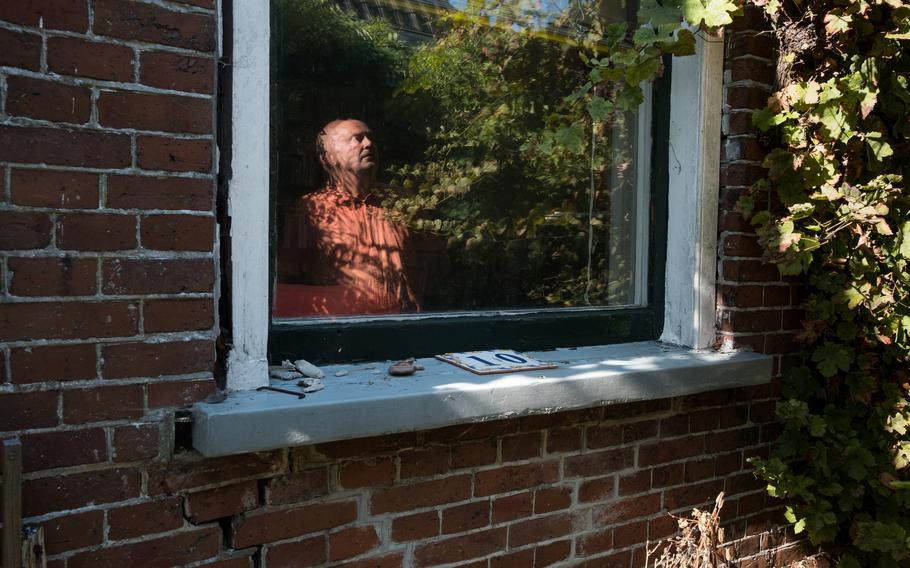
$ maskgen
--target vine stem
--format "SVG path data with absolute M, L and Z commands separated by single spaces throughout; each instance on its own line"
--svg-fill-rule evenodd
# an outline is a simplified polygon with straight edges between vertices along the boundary
M 595 181 L 596 121 L 592 120 L 591 125 L 591 148 L 590 152 L 591 160 L 589 182 L 588 232 L 587 247 L 587 256 L 586 283 L 584 295 L 584 301 L 586 305 L 591 305 L 589 296 L 591 285 L 591 280 L 593 249 L 593 214 L 595 194 Z

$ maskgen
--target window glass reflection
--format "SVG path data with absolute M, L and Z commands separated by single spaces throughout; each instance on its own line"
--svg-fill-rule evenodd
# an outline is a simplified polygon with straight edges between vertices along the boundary
M 619 2 L 456 2 L 273 0 L 272 116 L 275 276 L 274 317 L 296 317 L 581 306 L 628 306 L 642 303 L 647 209 L 646 171 L 647 145 L 641 116 L 612 107 L 603 109 L 601 120 L 593 123 L 582 97 L 573 96 L 589 79 L 591 71 L 583 58 L 593 50 L 583 42 L 592 28 L 621 42 L 631 7 Z M 628 92 L 607 82 L 594 87 L 610 105 Z

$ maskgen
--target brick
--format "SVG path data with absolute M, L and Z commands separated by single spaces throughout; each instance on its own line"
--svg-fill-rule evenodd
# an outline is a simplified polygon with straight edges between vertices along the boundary
M 552 453 L 576 452 L 581 449 L 581 437 L 582 429 L 577 427 L 572 428 L 556 429 L 548 431 L 546 441 L 546 453 Z
M 184 502 L 184 509 L 185 515 L 190 522 L 197 524 L 223 518 L 231 517 L 259 507 L 258 488 L 256 481 L 249 481 L 241 483 L 188 494 Z
M 135 334 L 138 330 L 138 310 L 135 304 L 127 302 L 43 302 L 32 303 L 0 304 L 0 341 L 32 340 L 41 339 L 80 339 L 85 338 L 126 336 Z
M 111 251 L 135 249 L 137 245 L 136 232 L 136 216 L 126 215 L 68 213 L 60 216 L 58 220 L 57 237 L 57 246 L 63 250 Z
M 584 477 L 607 474 L 629 468 L 634 466 L 634 448 L 623 448 L 611 450 L 601 451 L 566 457 L 564 476 L 569 477 Z
M 742 458 L 742 452 L 738 451 L 737 451 L 717 456 L 715 462 L 715 474 L 718 476 L 723 476 L 733 472 L 741 470 L 743 465 Z
M 350 489 L 392 484 L 396 476 L 396 464 L 389 458 L 374 458 L 360 461 L 346 462 L 340 466 L 339 481 L 342 487 Z
M 648 522 L 648 537 L 651 542 L 656 542 L 675 534 L 678 528 L 678 523 L 675 518 L 668 516 L 662 516 L 657 518 L 653 519 Z
M 99 428 L 81 430 L 50 432 L 22 436 L 23 452 L 23 471 L 28 472 L 64 467 L 100 463 L 107 460 L 107 442 L 104 430 Z
M 744 220 L 741 213 L 725 211 L 720 213 L 718 221 L 718 231 L 751 231 L 752 227 L 748 222 Z
M 715 457 L 709 457 L 707 458 L 689 461 L 685 463 L 685 467 L 684 482 L 690 483 L 713 477 L 715 474 Z
M 102 421 L 140 418 L 144 412 L 142 387 L 136 385 L 127 385 L 63 391 L 63 414 L 64 422 L 68 424 L 77 424 Z
M 502 467 L 497 469 L 478 472 L 475 476 L 475 496 L 484 496 L 523 489 L 555 482 L 559 477 L 559 471 L 558 462 L 552 461 L 547 461 L 516 466 Z
M 492 522 L 495 524 L 529 516 L 532 514 L 533 506 L 533 492 L 524 492 L 505 497 L 494 499 L 492 503 Z
M 759 60 L 758 59 L 734 59 L 730 68 L 732 81 L 739 81 L 748 80 L 773 86 L 776 80 L 775 66 L 772 62 Z
M 67 568 L 114 568 L 126 566 L 141 566 L 151 568 L 163 568 L 186 565 L 193 562 L 210 558 L 218 553 L 221 539 L 219 529 L 215 527 L 208 527 L 201 529 L 171 534 L 165 537 L 107 548 L 91 550 L 71 556 L 68 561 Z
M 211 210 L 213 206 L 213 182 L 208 180 L 167 177 L 130 176 L 113 175 L 108 177 L 107 206 L 113 208 L 175 210 L 193 210 L 202 211 Z
M 664 492 L 664 507 L 671 510 L 687 507 L 707 505 L 713 502 L 716 496 L 724 487 L 724 480 L 713 480 L 711 481 L 695 484 L 687 484 L 677 488 L 669 489 Z
M 102 347 L 102 376 L 107 379 L 114 379 L 134 377 L 147 377 L 185 374 L 210 370 L 214 359 L 214 351 L 212 342 L 207 340 L 195 340 L 164 343 L 133 343 L 106 345 Z
M 535 567 L 546 567 L 557 563 L 567 558 L 571 552 L 572 544 L 571 540 L 562 540 L 535 548 Z
M 52 165 L 103 168 L 124 168 L 131 166 L 130 139 L 125 135 L 91 131 L 19 126 L 0 126 L 0 161 L 22 163 L 44 163 Z
M 587 427 L 585 439 L 587 449 L 596 449 L 621 445 L 622 441 L 622 427 L 618 425 L 604 426 L 597 426 Z
M 157 215 L 142 218 L 141 227 L 141 238 L 143 247 L 155 250 L 180 251 L 212 251 L 214 244 L 215 221 L 212 217 L 177 215 Z
M 574 529 L 575 518 L 572 514 L 564 513 L 530 520 L 512 524 L 509 529 L 509 547 L 518 547 L 536 542 L 544 541 L 571 534 Z
M 78 32 L 85 32 L 88 28 L 88 15 L 87 0 L 31 0 L 27 2 L 5 2 L 3 6 L 3 19 L 8 22 L 36 28 L 57 29 Z
M 644 415 L 666 411 L 670 409 L 670 399 L 660 399 L 609 405 L 603 408 L 603 420 L 613 420 L 630 418 L 633 419 L 641 419 Z
M 51 222 L 48 214 L 8 211 L 0 211 L 0 250 L 34 249 L 44 248 L 50 244 L 50 236 Z
M 623 500 L 613 503 L 594 508 L 594 525 L 599 527 L 637 518 L 650 516 L 661 510 L 660 504 L 661 500 L 660 494 L 651 494 L 632 499 Z
M 696 412 L 690 413 L 690 431 L 694 433 L 717 429 L 720 421 L 720 409 L 709 409 Z
M 750 408 L 750 421 L 756 423 L 766 423 L 774 421 L 776 416 L 776 401 L 765 401 L 753 403 Z
M 355 501 L 320 503 L 286 510 L 255 512 L 233 519 L 231 539 L 232 547 L 236 549 L 324 530 L 353 522 L 357 517 L 357 505 Z
M 759 428 L 756 426 L 711 434 L 706 437 L 706 450 L 710 453 L 715 453 L 737 449 L 757 444 L 759 441 Z
M 213 158 L 212 145 L 211 141 L 205 140 L 139 136 L 137 142 L 137 161 L 140 168 L 147 170 L 159 170 L 175 172 L 198 172 L 207 173 L 212 170 Z
M 762 256 L 764 249 L 758 242 L 758 238 L 753 235 L 728 235 L 722 239 L 722 253 L 727 256 L 736 257 L 749 257 L 758 258 Z
M 761 307 L 763 304 L 764 292 L 765 288 L 761 286 L 747 285 L 718 285 L 716 298 L 718 304 L 730 307 Z
M 96 510 L 53 518 L 42 523 L 44 534 L 44 543 L 47 555 L 54 555 L 75 549 L 100 545 L 103 540 L 103 527 L 104 511 Z
M 214 302 L 210 299 L 147 300 L 144 305 L 143 319 L 144 331 L 149 332 L 208 330 L 214 326 Z
M 732 88 L 728 87 L 725 93 L 725 103 L 731 109 L 757 109 L 764 108 L 770 94 L 770 88 L 750 87 L 736 87 Z
M 460 501 L 467 499 L 471 493 L 471 477 L 466 475 L 452 477 L 378 490 L 374 491 L 370 503 L 371 513 L 378 514 L 389 512 L 396 512 Z
M 497 458 L 497 449 L 495 439 L 482 441 L 472 442 L 468 442 L 452 446 L 451 455 L 452 469 L 477 467 L 491 464 L 495 462 Z
M 375 527 L 370 525 L 353 527 L 334 532 L 329 535 L 329 558 L 332 562 L 346 559 L 363 554 L 375 548 L 381 543 Z
M 615 484 L 615 476 L 609 476 L 605 477 L 588 479 L 583 480 L 579 488 L 579 494 L 578 498 L 581 503 L 596 501 L 601 501 L 613 497 Z M 650 485 L 649 471 L 647 483 Z
M 216 32 L 214 19 L 211 15 L 174 12 L 154 5 L 118 0 L 94 0 L 94 30 L 97 34 L 131 40 L 135 40 L 207 52 L 214 51 Z
M 644 467 L 678 460 L 695 456 L 703 453 L 704 449 L 704 436 L 693 436 L 671 441 L 664 441 L 656 443 L 644 445 L 639 448 L 638 463 L 639 467 Z
M 41 47 L 41 38 L 38 34 L 22 33 L 5 29 L 0 29 L 0 66 L 10 66 L 34 71 L 38 71 L 40 67 Z
M 734 332 L 760 332 L 777 331 L 781 329 L 781 311 L 776 309 L 768 310 L 743 312 L 721 311 L 720 329 L 723 331 Z
M 120 540 L 172 530 L 179 528 L 183 525 L 183 518 L 179 498 L 171 498 L 148 502 L 108 510 L 109 540 Z
M 487 499 L 483 501 L 474 502 L 463 505 L 447 508 L 442 510 L 442 534 L 448 534 L 464 532 L 470 530 L 480 528 L 490 524 L 490 503 Z
M 112 469 L 27 480 L 23 482 L 23 514 L 27 517 L 78 508 L 90 504 L 99 504 L 110 503 L 138 497 L 141 487 L 139 470 L 131 469 Z
M 683 482 L 685 466 L 683 463 L 676 463 L 653 468 L 652 473 L 652 487 L 657 488 L 661 488 L 679 484 Z
M 11 350 L 10 357 L 13 382 L 19 384 L 39 382 L 43 381 L 91 379 L 96 377 L 96 354 L 94 345 L 86 344 L 82 345 L 40 346 Z
M 622 438 L 624 444 L 628 444 L 657 436 L 658 432 L 658 420 L 649 420 L 622 425 Z
M 91 114 L 91 92 L 88 88 L 73 86 L 21 76 L 9 76 L 7 80 L 8 90 L 6 108 L 8 113 L 13 116 L 22 116 L 50 121 L 83 124 L 89 121 Z
M 748 405 L 737 405 L 735 406 L 728 406 L 720 408 L 720 428 L 725 429 L 744 425 L 748 418 Z
M 642 469 L 626 475 L 618 477 L 618 495 L 623 496 L 631 495 L 646 492 L 651 489 L 651 484 L 652 470 L 648 469 Z
M 749 55 L 764 57 L 770 57 L 773 55 L 775 46 L 773 38 L 770 34 L 763 34 L 753 30 L 731 34 L 728 37 L 728 51 L 731 57 L 739 57 Z
M 754 138 L 749 136 L 737 136 L 736 138 L 727 138 L 722 148 L 721 162 L 736 160 L 746 160 L 756 162 L 762 162 L 767 152 L 760 142 Z
M 316 537 L 275 545 L 266 546 L 264 555 L 270 568 L 292 568 L 323 565 L 327 559 L 326 547 L 327 539 L 321 535 Z
M 552 487 L 539 490 L 535 492 L 534 503 L 534 510 L 535 514 L 543 514 L 569 508 L 572 501 L 572 488 L 565 486 L 563 487 Z
M 329 491 L 328 470 L 324 468 L 316 468 L 293 473 L 270 480 L 268 486 L 268 504 L 285 504 L 296 503 L 311 500 L 326 495 Z
M 97 103 L 99 122 L 103 126 L 117 128 L 127 128 L 154 131 L 205 134 L 212 133 L 212 109 L 210 100 L 200 98 L 161 94 L 120 91 L 102 91 Z
M 163 52 L 144 52 L 140 59 L 140 81 L 145 84 L 164 89 L 210 94 L 214 92 L 215 68 L 213 59 Z
M 579 536 L 577 540 L 577 554 L 580 556 L 589 556 L 608 551 L 613 549 L 613 532 L 611 528 L 607 529 L 588 533 Z
M 473 533 L 468 535 L 435 542 L 417 547 L 414 552 L 415 566 L 432 566 L 440 564 L 444 564 L 487 555 L 501 550 L 505 547 L 506 539 L 506 528 L 499 528 Z
M 401 479 L 431 476 L 447 473 L 449 469 L 449 454 L 448 447 L 444 446 L 436 446 L 426 450 L 408 450 L 404 451 L 399 454 L 400 466 L 400 475 Z
M 394 541 L 399 542 L 406 542 L 416 540 L 424 540 L 436 536 L 440 533 L 440 520 L 438 511 L 427 511 L 427 512 L 404 516 L 396 518 L 392 521 L 391 535 Z
M 41 207 L 72 209 L 98 208 L 98 174 L 15 168 L 11 172 L 11 199 L 14 204 Z
M 113 452 L 112 458 L 116 462 L 125 462 L 152 459 L 158 456 L 159 450 L 159 429 L 157 424 L 149 425 L 130 425 L 114 428 L 112 446 Z
M 58 398 L 58 392 L 47 391 L 45 392 L 19 393 L 4 393 L 0 398 L 0 431 L 9 431 L 30 428 L 38 428 L 54 426 L 58 424 L 57 408 Z
M 674 437 L 684 435 L 689 433 L 688 424 L 688 415 L 684 414 L 680 414 L 664 419 L 660 421 L 660 437 L 663 438 Z
M 722 262 L 724 280 L 735 280 L 741 282 L 776 282 L 780 281 L 780 273 L 775 265 L 771 264 L 766 264 L 759 260 L 726 260 Z
M 152 294 L 202 292 L 211 292 L 214 288 L 214 262 L 208 259 L 164 260 L 113 259 L 103 262 L 103 291 L 107 294 Z
M 639 521 L 614 528 L 613 537 L 613 544 L 615 548 L 623 548 L 637 544 L 646 543 L 648 540 L 648 521 Z
M 503 462 L 524 460 L 540 456 L 541 446 L 541 432 L 525 433 L 501 438 L 501 453 Z
M 124 46 L 69 37 L 49 37 L 47 41 L 47 61 L 49 70 L 64 75 L 68 75 L 120 82 L 131 82 L 133 77 L 133 50 Z
M 417 439 L 413 433 L 390 435 L 339 441 L 315 446 L 315 452 L 329 459 L 368 458 L 385 453 L 394 453 L 406 448 L 415 447 Z
M 567 427 L 571 425 L 592 422 L 600 421 L 602 414 L 602 407 L 584 408 L 583 409 L 531 415 L 519 418 L 520 426 L 520 430 L 525 432 Z
M 767 170 L 761 166 L 741 163 L 729 164 L 721 170 L 721 184 L 725 186 L 730 186 L 747 187 L 764 178 L 767 172 Z
M 231 482 L 235 483 L 242 478 L 272 476 L 283 470 L 284 465 L 279 452 L 262 452 L 221 458 L 200 459 L 196 458 L 185 461 L 171 461 L 165 468 L 148 470 L 148 491 L 149 495 L 168 494 Z
M 216 392 L 216 385 L 214 379 L 203 379 L 199 380 L 187 380 L 167 382 L 159 382 L 151 383 L 148 388 L 148 405 L 150 409 L 168 407 L 184 408 L 202 400 Z
M 791 298 L 791 294 L 792 288 L 789 286 L 768 286 L 764 288 L 764 300 L 763 305 L 767 307 L 777 307 L 788 306 L 792 303 Z

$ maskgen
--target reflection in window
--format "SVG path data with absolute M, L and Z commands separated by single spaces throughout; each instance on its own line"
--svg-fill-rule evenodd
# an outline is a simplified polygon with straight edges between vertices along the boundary
M 594 123 L 583 95 L 592 73 L 585 60 L 625 41 L 626 22 L 635 9 L 620 2 L 506 2 L 382 0 L 273 0 L 273 170 L 275 274 L 274 317 L 293 317 L 565 307 L 643 305 L 645 298 L 648 202 L 648 104 L 638 113 L 625 85 L 596 80 L 593 88 L 607 103 Z M 592 30 L 602 43 L 590 43 Z

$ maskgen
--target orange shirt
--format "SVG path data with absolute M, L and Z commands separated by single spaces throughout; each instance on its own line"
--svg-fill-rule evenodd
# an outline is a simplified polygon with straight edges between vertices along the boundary
M 422 264 L 429 241 L 408 231 L 406 227 L 389 219 L 374 197 L 357 199 L 336 190 L 327 188 L 301 197 L 293 214 L 287 217 L 282 247 L 279 251 L 279 274 L 282 281 L 277 285 L 274 316 L 345 315 L 415 312 L 420 310 L 429 267 Z

